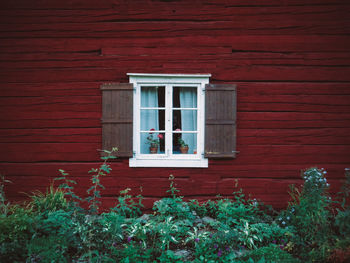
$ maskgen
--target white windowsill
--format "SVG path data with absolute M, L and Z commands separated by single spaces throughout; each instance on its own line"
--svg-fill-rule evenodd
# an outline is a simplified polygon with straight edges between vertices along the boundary
M 198 160 L 190 159 L 142 159 L 130 158 L 129 161 L 129 167 L 169 167 L 190 168 L 188 167 L 197 168 L 208 168 L 208 159 L 196 159 Z
M 166 78 L 172 77 L 181 78 L 207 78 L 211 77 L 211 74 L 163 74 L 145 73 L 127 73 L 128 76 L 137 77 L 149 77 L 147 78 L 153 77 L 157 78 L 161 77 Z

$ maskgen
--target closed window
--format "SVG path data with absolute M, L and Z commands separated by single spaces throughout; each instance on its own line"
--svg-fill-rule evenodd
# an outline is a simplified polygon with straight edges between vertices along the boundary
M 236 90 L 234 84 L 209 84 L 209 74 L 195 75 L 173 74 L 151 74 L 129 73 L 130 84 L 113 83 L 102 85 L 103 116 L 102 121 L 102 139 L 104 148 L 119 147 L 119 157 L 130 157 L 129 162 L 130 167 L 208 167 L 208 158 L 235 158 L 236 132 Z

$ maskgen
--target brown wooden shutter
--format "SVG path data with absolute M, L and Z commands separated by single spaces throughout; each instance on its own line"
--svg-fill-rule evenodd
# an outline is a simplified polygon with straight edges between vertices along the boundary
M 118 148 L 117 157 L 132 157 L 133 129 L 133 85 L 128 83 L 106 83 L 101 85 L 102 95 L 102 149 L 107 150 L 111 150 L 113 146 Z
M 208 84 L 206 87 L 205 101 L 206 100 L 205 110 L 206 114 L 205 122 L 205 157 L 212 158 L 236 158 L 236 85 L 232 84 Z

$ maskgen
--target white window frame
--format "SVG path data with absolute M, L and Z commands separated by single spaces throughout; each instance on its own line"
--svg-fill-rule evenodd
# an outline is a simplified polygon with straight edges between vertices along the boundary
M 205 85 L 209 83 L 210 74 L 160 74 L 138 73 L 126 73 L 129 77 L 129 82 L 133 84 L 134 89 L 133 104 L 133 157 L 129 159 L 129 167 L 189 167 L 208 168 L 208 159 L 204 158 L 205 115 Z M 197 87 L 197 108 L 198 112 L 197 125 L 198 134 L 197 139 L 197 154 L 174 154 L 170 151 L 164 154 L 140 154 L 140 110 L 141 86 L 166 86 L 166 104 L 167 114 L 171 114 L 172 101 L 171 86 L 185 86 Z M 166 149 L 170 149 L 170 145 L 172 141 L 172 127 L 171 117 L 167 115 L 166 118 L 165 137 Z

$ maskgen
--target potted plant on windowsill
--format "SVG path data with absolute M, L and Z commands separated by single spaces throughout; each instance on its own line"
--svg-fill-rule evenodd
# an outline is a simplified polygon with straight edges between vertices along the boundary
M 155 154 L 158 152 L 158 148 L 160 141 L 158 140 L 163 139 L 163 134 L 158 134 L 155 139 L 153 132 L 156 130 L 152 128 L 150 131 L 149 136 L 145 139 L 147 139 L 147 141 L 146 143 L 150 145 L 150 147 L 149 149 L 151 154 Z
M 180 137 L 178 140 L 178 142 L 180 145 L 180 150 L 182 154 L 187 154 L 189 149 L 188 143 L 187 145 L 184 140 Z

